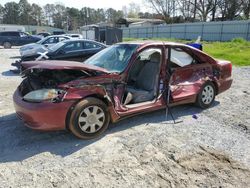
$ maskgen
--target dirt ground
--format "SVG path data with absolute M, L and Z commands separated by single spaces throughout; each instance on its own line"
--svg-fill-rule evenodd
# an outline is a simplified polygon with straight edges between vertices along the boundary
M 12 102 L 12 94 L 22 79 L 17 75 L 12 74 L 9 70 L 15 57 L 19 55 L 17 49 L 0 49 L 0 183 L 0 187 L 105 187 L 240 187 L 249 187 L 250 181 L 250 67 L 234 68 L 233 73 L 234 82 L 230 90 L 218 96 L 213 107 L 206 110 L 201 110 L 191 105 L 186 105 L 173 108 L 174 115 L 180 123 L 174 125 L 171 120 L 166 121 L 165 112 L 160 111 L 130 118 L 110 126 L 109 130 L 99 139 L 88 141 L 79 140 L 66 131 L 52 132 L 37 132 L 25 127 L 21 121 L 16 118 Z M 191 118 L 193 114 L 197 115 L 198 119 Z

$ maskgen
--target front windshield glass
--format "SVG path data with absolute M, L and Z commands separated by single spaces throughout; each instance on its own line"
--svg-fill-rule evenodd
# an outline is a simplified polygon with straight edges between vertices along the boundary
M 96 66 L 107 69 L 110 72 L 116 72 L 120 73 L 126 68 L 130 58 L 138 46 L 139 45 L 133 44 L 118 44 L 109 47 L 101 51 L 85 61 L 84 63 Z
M 35 43 L 40 44 L 41 44 L 49 38 L 50 37 L 46 37 L 42 39 Z
M 50 52 L 53 52 L 57 50 L 62 47 L 65 43 L 63 40 L 62 42 L 60 42 L 48 48 Z

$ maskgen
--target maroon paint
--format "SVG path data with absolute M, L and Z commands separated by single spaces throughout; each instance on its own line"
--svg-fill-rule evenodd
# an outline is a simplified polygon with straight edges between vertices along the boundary
M 28 69 L 32 68 L 55 69 L 66 69 L 93 70 L 103 72 L 103 75 L 89 78 L 75 80 L 65 84 L 60 85 L 59 88 L 67 90 L 67 94 L 65 97 L 63 102 L 55 103 L 50 102 L 34 103 L 29 103 L 22 100 L 22 98 L 17 90 L 14 95 L 13 98 L 17 114 L 30 128 L 41 130 L 61 130 L 66 128 L 66 117 L 70 110 L 78 101 L 90 96 L 99 98 L 105 101 L 108 106 L 112 122 L 116 122 L 120 119 L 138 114 L 166 108 L 166 102 L 162 95 L 152 102 L 147 102 L 141 105 L 132 107 L 127 107 L 121 104 L 125 88 L 124 85 L 117 85 L 116 89 L 113 89 L 113 100 L 108 100 L 107 94 L 110 96 L 102 85 L 103 84 L 126 81 L 130 69 L 137 56 L 138 53 L 147 48 L 160 48 L 162 51 L 162 62 L 161 66 L 160 79 L 166 80 L 165 84 L 170 83 L 172 94 L 172 100 L 170 106 L 195 102 L 198 93 L 203 85 L 206 81 L 212 81 L 215 85 L 217 89 L 217 94 L 222 92 L 230 88 L 232 81 L 231 77 L 232 67 L 231 63 L 227 61 L 221 61 L 213 59 L 203 52 L 191 47 L 185 45 L 174 43 L 150 42 L 145 43 L 141 43 L 135 54 L 132 57 L 125 71 L 121 74 L 106 74 L 107 70 L 97 67 L 75 62 L 57 61 L 31 62 L 23 63 L 23 66 Z M 198 57 L 204 63 L 195 65 L 191 65 L 179 68 L 174 72 L 170 81 L 166 79 L 167 54 L 166 49 L 170 46 L 184 47 L 191 50 L 194 55 Z M 218 75 L 214 74 L 215 69 L 218 73 Z

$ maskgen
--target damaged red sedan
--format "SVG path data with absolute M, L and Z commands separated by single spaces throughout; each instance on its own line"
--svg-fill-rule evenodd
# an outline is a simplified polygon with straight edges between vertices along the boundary
M 122 43 L 114 45 L 98 53 L 83 63 L 60 61 L 28 62 L 24 65 L 27 69 L 23 73 L 24 79 L 15 92 L 13 98 L 17 115 L 23 120 L 28 127 L 38 130 L 59 130 L 68 129 L 76 136 L 83 139 L 89 139 L 94 138 L 102 134 L 107 128 L 110 122 L 116 122 L 121 119 L 138 114 L 149 112 L 181 104 L 194 103 L 203 108 L 207 108 L 213 103 L 215 96 L 230 88 L 232 81 L 231 76 L 232 70 L 232 66 L 230 62 L 222 60 L 216 60 L 199 50 L 186 45 L 175 43 L 151 42 L 136 42 L 132 43 Z

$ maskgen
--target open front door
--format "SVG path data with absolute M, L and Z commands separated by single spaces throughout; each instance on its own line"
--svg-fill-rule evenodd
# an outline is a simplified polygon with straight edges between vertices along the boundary
M 160 80 L 163 80 L 162 69 L 166 64 L 165 52 L 163 46 L 159 45 L 160 46 L 146 47 L 138 52 L 137 56 L 131 65 L 129 71 L 128 69 L 127 84 L 125 90 L 123 94 L 123 99 L 121 107 L 117 112 L 121 116 L 133 115 L 138 113 L 142 113 L 159 109 L 164 108 L 165 104 L 165 100 L 161 96 L 159 99 L 160 91 L 160 87 L 159 86 Z

